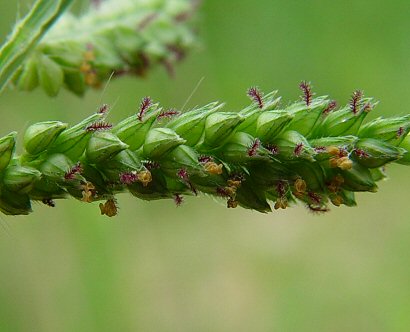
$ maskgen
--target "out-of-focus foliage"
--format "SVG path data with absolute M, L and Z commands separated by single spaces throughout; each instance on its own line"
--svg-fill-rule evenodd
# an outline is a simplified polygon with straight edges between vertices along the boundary
M 12 60 L 10 67 L 15 70 L 22 61 L 24 56 L 28 56 L 12 79 L 18 89 L 30 91 L 40 85 L 49 96 L 56 96 L 62 87 L 76 94 L 83 95 L 88 87 L 100 88 L 109 78 L 129 74 L 136 76 L 145 76 L 152 67 L 159 64 L 163 65 L 172 76 L 175 63 L 182 59 L 195 43 L 195 37 L 192 31 L 191 22 L 197 8 L 195 1 L 187 0 L 162 1 L 107 0 L 92 2 L 85 12 L 75 16 L 70 13 L 63 15 L 38 44 L 28 49 L 22 48 L 24 53 L 15 46 L 20 41 L 12 35 L 8 47 L 3 49 L 0 60 L 10 52 L 8 48 L 14 48 L 18 50 Z M 25 19 L 21 27 L 15 29 L 28 39 L 24 29 L 31 31 Z M 45 12 L 40 3 L 36 12 Z M 31 44 L 39 41 L 37 37 Z M 53 1 L 47 3 L 50 8 Z M 30 17 L 35 15 L 30 11 Z M 20 54 L 20 63 L 17 61 Z

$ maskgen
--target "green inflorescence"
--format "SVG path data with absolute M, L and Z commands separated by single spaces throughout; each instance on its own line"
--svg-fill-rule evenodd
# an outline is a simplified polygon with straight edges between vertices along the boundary
M 196 9 L 198 0 L 150 0 L 144 1 L 138 0 L 107 0 L 96 6 L 91 6 L 89 11 L 78 17 L 66 12 L 51 29 L 26 60 L 23 65 L 14 76 L 13 83 L 18 89 L 30 91 L 39 86 L 50 96 L 56 96 L 62 87 L 82 96 L 88 87 L 98 87 L 112 74 L 116 76 L 130 74 L 143 77 L 150 68 L 160 63 L 172 74 L 174 64 L 182 58 L 195 44 L 195 37 L 192 27 L 192 15 Z
M 392 162 L 410 164 L 410 115 L 387 118 L 378 118 L 363 125 L 363 120 L 375 105 L 371 98 L 364 98 L 360 90 L 354 93 L 349 104 L 337 109 L 335 102 L 324 97 L 314 98 L 307 83 L 302 83 L 303 100 L 282 108 L 275 92 L 264 95 L 255 88 L 249 89 L 248 94 L 254 102 L 239 112 L 224 112 L 221 104 L 213 103 L 184 112 L 163 109 L 148 98 L 143 99 L 138 112 L 114 126 L 107 122 L 108 106 L 104 105 L 94 114 L 72 127 L 57 121 L 50 121 L 33 124 L 24 134 L 25 151 L 19 156 L 14 153 L 16 133 L 12 133 L 0 139 L 0 211 L 12 215 L 28 214 L 31 210 L 31 201 L 40 201 L 54 207 L 54 200 L 71 196 L 83 202 L 106 201 L 99 204 L 102 214 L 113 216 L 117 213 L 115 193 L 126 192 L 145 200 L 172 198 L 179 205 L 185 195 L 196 195 L 201 192 L 226 200 L 227 206 L 232 208 L 238 206 L 263 212 L 271 211 L 270 201 L 275 209 L 285 208 L 296 201 L 303 202 L 311 211 L 326 212 L 329 204 L 355 206 L 355 192 L 377 191 L 376 182 L 385 177 L 384 166 Z

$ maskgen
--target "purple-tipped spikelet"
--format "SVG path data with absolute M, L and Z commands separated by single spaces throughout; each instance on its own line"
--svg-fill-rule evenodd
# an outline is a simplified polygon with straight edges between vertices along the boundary
M 73 180 L 76 176 L 77 175 L 82 173 L 83 169 L 79 161 L 78 163 L 71 167 L 64 175 L 64 179 L 67 180 Z
M 183 196 L 179 195 L 181 194 L 176 193 L 175 195 L 174 193 L 174 201 L 177 207 L 181 206 L 182 205 L 184 200 L 183 201 Z
M 102 104 L 98 109 L 97 113 L 100 114 L 107 114 L 110 108 L 108 104 Z
M 257 104 L 260 109 L 262 109 L 264 105 L 263 98 L 261 93 L 258 88 L 254 87 L 251 87 L 248 91 L 247 93 L 250 98 Z
M 11 215 L 28 214 L 31 210 L 31 201 L 39 201 L 53 207 L 56 199 L 72 196 L 83 202 L 105 201 L 99 204 L 101 214 L 112 217 L 118 213 L 118 205 L 114 195 L 125 191 L 143 200 L 172 199 L 180 207 L 184 196 L 202 192 L 224 200 L 228 208 L 242 207 L 263 212 L 286 208 L 299 201 L 313 213 L 326 213 L 330 206 L 356 206 L 354 192 L 376 192 L 378 181 L 385 177 L 385 166 L 391 162 L 410 165 L 410 115 L 387 118 L 379 118 L 363 124 L 364 117 L 376 105 L 360 91 L 355 91 L 348 104 L 337 109 L 335 101 L 322 97 L 315 97 L 309 84 L 302 82 L 303 100 L 283 108 L 272 101 L 272 94 L 265 95 L 253 87 L 247 92 L 255 105 L 239 112 L 225 112 L 215 103 L 183 112 L 164 111 L 148 97 L 142 99 L 138 113 L 113 127 L 102 120 L 107 114 L 108 106 L 102 105 L 98 111 L 72 128 L 57 121 L 40 122 L 29 127 L 24 136 L 24 152 L 20 155 L 15 154 L 16 132 L 0 138 L 0 211 Z M 169 121 L 155 121 L 170 117 Z
M 138 120 L 142 121 L 144 115 L 150 107 L 151 105 L 152 107 L 152 101 L 150 97 L 144 97 L 141 102 L 138 114 Z
M 172 110 L 163 111 L 157 116 L 157 120 L 168 119 L 170 119 L 174 117 L 179 115 L 180 113 L 179 111 L 171 109 Z
M 349 105 L 350 104 L 351 111 L 355 114 L 356 114 L 359 112 L 360 108 L 359 104 L 363 96 L 363 92 L 359 90 L 357 90 L 353 92 Z
M 99 131 L 109 130 L 112 129 L 112 124 L 106 122 L 100 121 L 101 122 L 96 122 L 91 124 L 86 127 L 86 131 L 90 132 Z
M 303 99 L 307 106 L 310 106 L 312 102 L 313 95 L 312 88 L 309 82 L 305 81 L 302 81 L 299 86 L 303 93 L 302 99 Z
M 251 145 L 248 150 L 247 153 L 249 157 L 255 156 L 257 153 L 257 151 L 261 144 L 260 140 L 257 138 L 256 138 Z
M 335 100 L 331 100 L 333 101 L 330 101 L 327 107 L 323 110 L 323 114 L 326 115 L 336 109 L 337 105 L 337 102 Z

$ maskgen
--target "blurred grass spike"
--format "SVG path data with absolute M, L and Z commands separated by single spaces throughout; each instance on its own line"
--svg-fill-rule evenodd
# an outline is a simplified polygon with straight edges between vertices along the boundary
M 322 213 L 329 210 L 328 205 L 341 206 L 356 206 L 355 192 L 376 192 L 378 181 L 385 179 L 385 165 L 394 162 L 409 165 L 410 115 L 387 118 L 379 118 L 362 125 L 363 115 L 373 109 L 366 106 L 370 101 L 356 91 L 347 105 L 336 110 L 335 102 L 325 97 L 315 97 L 310 87 L 303 83 L 304 98 L 284 108 L 272 99 L 275 93 L 264 94 L 258 90 L 251 88 L 251 104 L 242 110 L 223 112 L 221 104 L 213 103 L 184 112 L 175 110 L 172 117 L 163 117 L 157 122 L 163 108 L 145 97 L 135 114 L 113 126 L 103 121 L 107 114 L 100 111 L 71 127 L 57 121 L 46 121 L 31 125 L 24 134 L 25 150 L 20 156 L 15 153 L 15 132 L 0 138 L 0 211 L 9 215 L 28 214 L 31 210 L 31 201 L 40 201 L 51 207 L 55 206 L 55 200 L 70 196 L 87 203 L 104 200 L 99 206 L 101 213 L 110 217 L 116 215 L 118 206 L 114 194 L 128 192 L 142 200 L 173 199 L 177 206 L 181 205 L 184 195 L 196 195 L 201 192 L 218 197 L 230 208 L 240 206 L 262 212 L 286 208 L 299 201 L 313 212 Z M 307 123 L 310 129 L 307 133 L 301 123 Z
M 25 20 L 17 25 L 13 34 L 0 52 L 0 91 L 10 79 L 18 89 L 29 91 L 39 86 L 50 96 L 56 96 L 63 87 L 78 95 L 83 95 L 88 88 L 99 88 L 112 76 L 117 77 L 127 74 L 143 77 L 149 70 L 157 65 L 163 65 L 167 71 L 172 72 L 174 64 L 182 59 L 189 50 L 194 47 L 196 37 L 192 28 L 193 17 L 197 6 L 197 1 L 191 0 L 106 0 L 97 5 L 91 4 L 89 10 L 77 17 L 70 13 L 65 13 L 40 41 L 41 37 L 72 0 L 39 0 Z
M 11 34 L 0 50 L 0 92 L 2 91 L 18 69 L 23 63 L 28 55 L 34 50 L 41 39 L 58 18 L 64 13 L 73 0 L 37 0 L 30 11 L 21 21 L 17 22 Z M 36 71 L 34 60 L 29 60 L 24 64 L 25 70 L 21 72 L 21 80 L 19 87 L 29 90 L 33 89 L 38 83 L 38 75 Z

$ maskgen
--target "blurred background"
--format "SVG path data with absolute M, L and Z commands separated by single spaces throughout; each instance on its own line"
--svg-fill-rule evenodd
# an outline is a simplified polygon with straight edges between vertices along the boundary
M 229 209 L 208 197 L 188 198 L 183 206 L 177 208 L 172 201 L 144 202 L 127 195 L 119 195 L 120 214 L 114 218 L 101 217 L 97 204 L 83 204 L 74 200 L 59 201 L 55 209 L 35 203 L 33 215 L 25 217 L 0 217 L 0 331 L 408 331 L 410 327 L 410 168 L 393 164 L 387 169 L 391 179 L 380 184 L 378 193 L 359 194 L 357 208 L 338 207 L 324 215 L 313 215 L 301 206 L 265 215 L 242 209 Z M 310 79 L 317 95 L 328 94 L 344 105 L 354 89 L 363 89 L 366 94 L 381 101 L 370 117 L 409 113 L 410 95 L 410 2 L 406 0 L 332 0 L 281 0 L 235 1 L 205 0 L 200 12 L 200 37 L 203 45 L 176 68 L 176 78 L 170 79 L 163 68 L 158 68 L 144 80 L 125 78 L 113 81 L 103 95 L 101 91 L 89 92 L 83 100 L 66 92 L 51 100 L 40 90 L 33 93 L 6 92 L 0 97 L 1 136 L 13 130 L 21 132 L 31 123 L 48 119 L 74 123 L 96 110 L 101 103 L 116 104 L 110 116 L 114 122 L 134 113 L 141 97 L 149 95 L 167 107 L 181 107 L 202 78 L 202 83 L 189 102 L 190 107 L 218 100 L 227 102 L 227 110 L 237 110 L 249 104 L 245 89 L 257 84 L 265 93 L 278 88 L 285 101 L 299 98 L 298 82 Z M 30 1 L 0 1 L 0 41 L 4 39 L 15 19 L 19 2 L 23 13 Z

